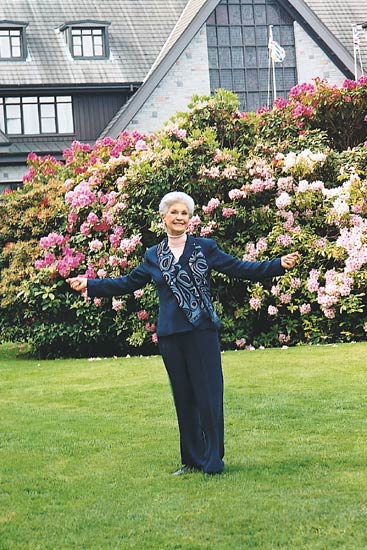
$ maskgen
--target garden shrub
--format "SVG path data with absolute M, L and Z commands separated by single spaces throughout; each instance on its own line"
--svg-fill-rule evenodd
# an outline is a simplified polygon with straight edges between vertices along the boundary
M 155 321 L 158 307 L 155 289 L 151 284 L 130 296 L 89 300 L 71 291 L 65 281 L 69 275 L 84 274 L 89 277 L 116 276 L 128 272 L 141 261 L 145 249 L 161 239 L 165 232 L 157 213 L 161 196 L 175 188 L 193 195 L 197 207 L 189 228 L 191 233 L 216 239 L 224 250 L 238 257 L 255 260 L 282 255 L 299 249 L 303 261 L 283 277 L 261 283 L 249 283 L 214 273 L 212 288 L 215 304 L 223 324 L 221 339 L 224 348 L 251 347 L 358 340 L 365 338 L 367 330 L 366 308 L 367 222 L 366 190 L 367 174 L 366 122 L 359 128 L 367 112 L 365 103 L 367 85 L 365 81 L 338 90 L 318 80 L 313 88 L 295 87 L 286 103 L 277 102 L 271 111 L 261 110 L 258 114 L 238 112 L 238 100 L 232 93 L 219 90 L 215 97 L 194 97 L 188 113 L 179 113 L 160 131 L 150 135 L 124 133 L 116 140 L 105 138 L 92 147 L 76 142 L 64 152 L 64 166 L 49 158 L 49 164 L 32 155 L 30 159 L 31 170 L 24 188 L 2 197 L 0 233 L 2 277 L 0 303 L 2 339 L 16 338 L 28 341 L 33 352 L 41 356 L 146 353 L 156 353 Z M 354 148 L 339 152 L 340 132 L 332 133 L 334 118 L 324 116 L 314 97 L 319 96 L 325 104 L 333 97 L 342 97 L 349 108 L 355 106 Z M 356 102 L 345 101 L 346 89 Z M 292 113 L 296 100 L 299 114 Z

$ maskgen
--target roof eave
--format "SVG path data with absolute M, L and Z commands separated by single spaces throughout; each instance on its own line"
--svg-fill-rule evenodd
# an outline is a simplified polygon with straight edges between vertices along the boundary
M 127 126 L 155 89 L 184 50 L 204 24 L 214 9 L 219 4 L 220 0 L 207 0 L 199 10 L 195 17 L 190 22 L 185 32 L 181 34 L 175 44 L 143 83 L 139 89 L 125 105 L 121 111 L 121 115 L 111 126 L 107 126 L 100 136 L 101 139 L 107 135 L 116 138 L 125 130 Z M 170 36 L 171 36 L 180 20 L 179 19 Z

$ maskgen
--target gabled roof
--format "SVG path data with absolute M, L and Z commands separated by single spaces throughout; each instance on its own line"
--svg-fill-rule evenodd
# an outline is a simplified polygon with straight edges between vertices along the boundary
M 26 34 L 27 38 L 28 56 L 26 61 L 9 62 L 0 61 L 0 87 L 23 86 L 76 86 L 94 84 L 105 85 L 122 84 L 142 82 L 157 56 L 187 3 L 187 0 L 105 0 L 98 2 L 86 0 L 0 0 L 0 22 L 5 20 L 15 22 L 28 23 Z M 112 23 L 108 28 L 111 57 L 107 60 L 75 60 L 71 56 L 59 27 L 71 21 L 83 21 L 87 19 L 105 25 L 107 21 Z
M 367 20 L 367 6 L 354 12 L 354 8 L 357 4 L 357 0 L 278 0 L 283 7 L 292 13 L 294 17 L 318 42 L 347 77 L 352 77 L 354 68 L 351 22 L 354 18 L 358 19 L 364 12 L 364 19 Z M 195 35 L 205 23 L 209 16 L 221 0 L 189 0 L 186 7 L 146 77 L 143 84 L 127 103 L 120 109 L 103 132 L 101 137 L 108 135 L 116 138 L 127 126 L 174 63 Z M 348 18 L 343 21 L 343 17 L 335 14 L 336 9 L 335 3 L 342 5 L 346 4 L 351 8 Z M 329 14 L 325 21 L 333 20 L 332 33 L 322 18 L 326 11 Z M 341 41 L 343 37 L 347 38 L 348 31 L 350 35 L 350 40 Z M 343 32 L 339 27 L 343 26 Z M 311 8 L 315 6 L 315 11 Z
M 143 84 L 130 100 L 119 110 L 105 129 L 100 137 L 109 136 L 117 136 L 125 129 L 128 124 L 181 54 L 218 4 L 220 0 L 189 0 L 185 8 L 146 77 Z

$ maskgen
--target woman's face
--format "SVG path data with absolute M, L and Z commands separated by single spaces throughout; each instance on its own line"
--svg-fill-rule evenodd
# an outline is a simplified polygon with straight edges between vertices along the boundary
M 166 226 L 167 230 L 170 235 L 176 236 L 181 234 L 185 232 L 188 226 L 190 218 L 188 209 L 185 203 L 179 202 L 174 202 L 169 208 L 167 213 L 163 216 L 163 220 Z

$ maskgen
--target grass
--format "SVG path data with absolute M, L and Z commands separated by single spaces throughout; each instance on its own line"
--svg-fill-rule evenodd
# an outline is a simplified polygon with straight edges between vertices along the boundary
M 226 471 L 221 476 L 205 477 L 200 472 L 177 478 L 170 474 L 179 466 L 178 439 L 174 410 L 166 375 L 159 357 L 108 359 L 98 361 L 78 360 L 37 361 L 18 356 L 14 345 L 0 345 L 0 549 L 39 549 L 234 550 L 251 549 L 332 550 L 336 549 L 357 550 L 367 549 L 367 437 L 366 395 L 367 391 L 367 343 L 345 345 L 233 352 L 224 353 L 226 440 Z

